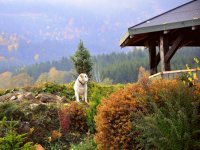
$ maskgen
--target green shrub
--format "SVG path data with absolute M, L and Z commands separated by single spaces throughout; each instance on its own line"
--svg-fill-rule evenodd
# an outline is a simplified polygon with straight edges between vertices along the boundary
M 96 130 L 96 126 L 95 122 L 94 117 L 97 113 L 97 107 L 100 103 L 100 98 L 99 97 L 101 96 L 97 96 L 94 101 L 94 99 L 93 98 L 93 102 L 90 106 L 87 111 L 87 122 L 89 129 L 90 133 L 94 133 Z
M 78 144 L 71 144 L 70 146 L 70 150 L 96 150 L 97 149 L 96 144 L 93 139 L 93 136 L 89 136 L 91 137 L 86 137 L 86 138 L 82 140 L 84 141 L 82 141 Z
M 67 150 L 67 147 L 69 147 L 69 145 L 65 145 L 67 144 L 62 141 L 58 140 L 57 141 L 51 142 L 48 146 L 47 148 L 46 146 L 46 149 L 51 150 Z
M 4 102 L 6 103 L 1 103 L 0 106 L 0 119 L 3 119 L 4 116 L 6 116 L 8 120 L 15 119 L 13 120 L 17 120 L 24 119 L 25 117 L 25 115 L 18 104 L 14 102 Z
M 67 88 L 66 95 L 67 93 L 66 98 L 70 101 L 71 101 L 75 100 L 74 87 L 73 89 L 74 82 L 70 82 L 72 83 L 68 83 L 66 86 Z
M 3 137 L 0 137 L 0 149 L 3 150 L 29 150 L 34 149 L 33 144 L 32 142 L 26 142 L 25 144 L 26 136 L 28 134 L 18 134 L 16 131 L 15 126 L 18 124 L 12 121 L 10 121 L 8 122 L 5 116 L 4 118 L 1 122 L 0 125 L 1 131 L 3 128 L 5 132 Z
M 89 82 L 88 87 L 88 97 L 89 101 L 93 101 L 94 100 L 95 102 L 98 97 L 100 101 L 103 97 L 105 98 L 109 96 L 110 96 L 110 94 L 123 87 L 125 86 L 120 84 L 116 85 L 109 85 L 92 82 Z
M 0 96 L 4 95 L 5 91 L 0 89 Z
M 54 94 L 61 96 L 65 96 L 67 92 L 67 89 L 65 85 L 58 84 L 49 82 L 45 83 L 45 84 L 41 86 L 42 85 L 37 86 L 39 87 L 35 89 L 36 91 L 36 92 L 40 93 L 44 92 Z
M 200 100 L 196 100 L 194 95 L 192 89 L 185 86 L 179 83 L 176 88 L 165 91 L 161 91 L 160 96 L 161 101 L 165 101 L 163 105 L 158 105 L 152 97 L 151 102 L 151 107 L 153 112 L 145 114 L 145 112 L 141 117 L 141 119 L 136 126 L 138 133 L 139 131 L 139 136 L 137 137 L 138 143 L 139 141 L 140 148 L 149 149 L 179 150 L 188 149 L 194 150 L 200 149 L 200 129 L 199 125 L 200 121 L 199 114 L 197 106 L 199 106 Z
M 35 144 L 36 143 L 42 144 L 42 145 L 47 143 L 47 139 L 49 134 L 54 130 L 58 130 L 59 128 L 59 127 L 58 108 L 53 104 L 49 105 L 46 105 L 40 104 L 32 110 L 32 114 L 28 121 L 30 125 L 28 126 L 34 129 L 32 133 L 33 134 L 30 134 L 28 138 L 32 140 Z

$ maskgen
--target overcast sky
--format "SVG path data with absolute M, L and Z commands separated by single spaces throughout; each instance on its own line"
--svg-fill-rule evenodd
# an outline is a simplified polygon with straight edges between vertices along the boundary
M 148 18 L 168 10 L 178 6 L 185 3 L 190 0 L 132 0 L 0 0 L 0 6 L 1 10 L 0 11 L 1 15 L 14 15 L 18 16 L 23 15 L 34 17 L 40 14 L 41 15 L 64 15 L 64 13 L 70 13 L 72 17 L 76 17 L 76 14 L 80 14 L 83 16 L 89 13 L 92 15 L 96 15 L 97 18 L 102 16 L 107 17 L 112 17 L 118 19 L 119 21 L 124 18 L 130 19 L 125 21 L 135 22 L 140 21 Z M 9 10 L 8 11 L 4 10 L 4 7 L 8 7 L 13 8 L 13 11 Z M 106 18 L 101 18 L 104 19 Z
M 42 42 L 44 40 L 64 41 L 67 45 L 66 49 L 73 51 L 76 50 L 77 44 L 80 39 L 82 39 L 87 48 L 92 51 L 93 54 L 105 53 L 120 50 L 118 42 L 123 35 L 127 30 L 127 28 L 166 11 L 190 1 L 191 0 L 0 0 L 0 44 L 6 41 L 5 32 L 9 35 L 16 33 L 18 37 L 14 37 L 15 46 L 10 47 L 7 57 L 13 57 L 15 56 L 10 54 L 13 49 L 15 53 L 22 51 L 23 48 L 18 42 L 16 47 L 16 41 L 23 40 L 28 44 L 29 44 L 35 40 L 41 41 L 40 45 L 37 46 L 37 49 L 46 49 Z M 37 56 L 38 59 L 41 53 L 35 50 L 33 57 Z M 55 54 L 57 58 L 61 57 L 62 53 Z M 0 56 L 6 55 L 0 52 Z M 59 49 L 59 44 L 57 47 Z M 28 46 L 32 47 L 33 45 Z

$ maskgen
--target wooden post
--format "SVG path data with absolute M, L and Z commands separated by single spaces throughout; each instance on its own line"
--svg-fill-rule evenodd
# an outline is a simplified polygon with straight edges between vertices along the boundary
M 160 60 L 161 68 L 161 72 L 165 71 L 164 62 L 164 38 L 162 34 L 160 37 L 160 43 L 159 47 L 160 51 Z
M 148 43 L 149 51 L 149 55 L 150 69 L 150 74 L 152 75 L 156 73 L 157 73 L 157 69 L 156 54 L 156 46 L 154 42 L 150 41 Z
M 166 71 L 170 71 L 170 61 L 165 61 L 165 56 L 169 49 L 169 44 L 167 36 L 162 34 L 160 37 L 160 46 L 159 44 L 160 52 L 160 56 L 161 68 L 161 72 Z
M 166 55 L 169 50 L 169 40 L 167 35 L 164 35 L 164 53 L 165 57 Z M 165 71 L 170 71 L 171 70 L 170 61 L 171 60 L 166 60 L 166 58 L 164 58 L 165 62 Z

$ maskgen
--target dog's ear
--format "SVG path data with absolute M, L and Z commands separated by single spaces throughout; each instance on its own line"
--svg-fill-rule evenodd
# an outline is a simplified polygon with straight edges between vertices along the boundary
M 84 78 L 84 76 L 81 72 L 80 77 L 83 78 Z
M 83 81 L 84 77 L 84 75 L 82 73 L 78 76 L 80 76 L 80 80 Z

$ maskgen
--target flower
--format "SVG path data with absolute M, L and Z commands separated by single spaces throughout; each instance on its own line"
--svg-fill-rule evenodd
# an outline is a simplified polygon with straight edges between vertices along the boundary
M 32 134 L 34 130 L 34 127 L 33 127 L 29 129 L 29 133 Z
M 48 142 L 51 142 L 52 140 L 52 138 L 50 137 L 48 137 Z
M 195 72 L 193 75 L 194 80 L 198 80 L 197 74 Z
M 58 131 L 54 130 L 52 132 L 52 138 L 55 139 L 59 138 L 63 135 Z

